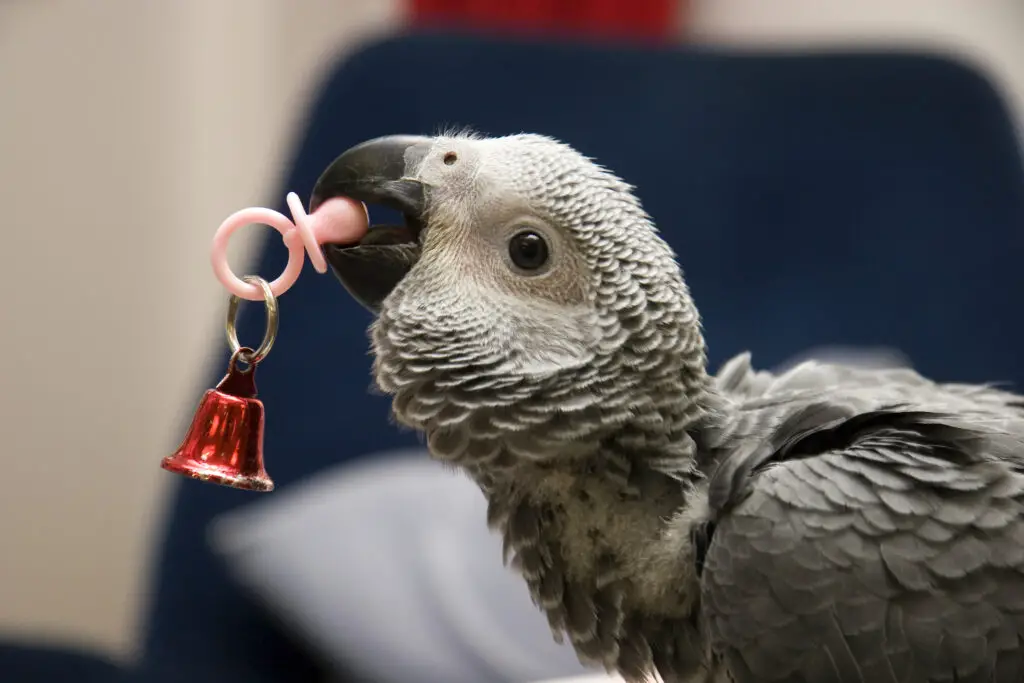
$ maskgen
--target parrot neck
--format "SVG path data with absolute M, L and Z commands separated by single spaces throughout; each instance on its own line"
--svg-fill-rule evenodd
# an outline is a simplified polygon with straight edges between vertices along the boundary
M 505 561 L 522 575 L 535 602 L 546 615 L 554 635 L 560 643 L 567 636 L 583 662 L 618 670 L 627 680 L 645 680 L 640 673 L 653 670 L 652 652 L 669 653 L 667 661 L 657 663 L 663 674 L 679 674 L 669 680 L 687 680 L 704 666 L 707 659 L 699 622 L 699 587 L 690 529 L 706 508 L 706 494 L 701 484 L 681 481 L 642 465 L 631 466 L 618 452 L 596 452 L 592 467 L 548 464 L 521 465 L 515 476 L 494 480 L 483 488 L 488 500 L 488 523 L 504 536 Z
M 477 478 L 489 502 L 487 522 L 504 536 L 505 560 L 524 577 L 533 598 L 546 614 L 557 641 L 567 636 L 583 661 L 617 670 L 629 680 L 641 680 L 640 672 L 652 670 L 651 650 L 672 654 L 658 665 L 663 674 L 678 674 L 678 680 L 687 680 L 707 663 L 699 621 L 699 586 L 690 530 L 706 513 L 706 492 L 696 468 L 698 440 L 685 433 L 663 454 L 643 454 L 630 439 L 610 438 L 595 444 L 589 453 L 575 452 L 563 459 L 521 463 L 501 477 L 490 471 Z M 681 413 L 673 421 L 688 421 L 696 434 L 701 418 L 714 412 L 703 408 L 703 401 L 715 402 L 710 389 L 695 408 L 676 396 Z M 622 433 L 637 436 L 633 428 Z

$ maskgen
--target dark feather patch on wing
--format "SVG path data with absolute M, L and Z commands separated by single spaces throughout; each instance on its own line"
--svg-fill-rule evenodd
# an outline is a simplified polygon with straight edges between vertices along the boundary
M 846 449 L 871 432 L 891 431 L 912 433 L 917 442 L 933 447 L 952 462 L 966 463 L 972 450 L 955 447 L 975 438 L 971 431 L 951 426 L 952 416 L 931 412 L 907 409 L 904 405 L 890 405 L 872 411 L 860 412 L 839 402 L 818 402 L 806 406 L 787 417 L 769 437 L 743 454 L 737 453 L 723 459 L 712 475 L 709 486 L 709 508 L 712 519 L 717 519 L 745 497 L 750 478 L 774 462 L 811 457 L 825 452 Z
M 701 523 L 694 526 L 691 531 L 691 542 L 693 549 L 696 568 L 696 573 L 699 578 L 702 575 L 706 556 L 712 540 L 715 527 L 715 522 L 711 520 L 706 520 Z

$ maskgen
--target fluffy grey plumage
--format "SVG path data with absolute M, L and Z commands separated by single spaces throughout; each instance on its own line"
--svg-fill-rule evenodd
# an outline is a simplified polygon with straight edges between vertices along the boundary
M 421 183 L 427 192 L 418 240 L 381 257 L 377 246 L 333 250 L 328 256 L 348 288 L 359 288 L 344 272 L 355 258 L 406 259 L 407 273 L 389 287 L 371 331 L 376 383 L 392 397 L 396 420 L 425 433 L 432 456 L 471 475 L 489 498 L 489 524 L 504 536 L 508 559 L 522 574 L 557 638 L 569 638 L 582 660 L 620 673 L 628 680 L 774 682 L 990 681 L 1016 683 L 1024 680 L 1024 472 L 1024 416 L 1018 396 L 985 387 L 935 384 L 908 369 L 849 367 L 806 361 L 778 375 L 753 370 L 748 354 L 732 359 L 715 377 L 708 374 L 700 321 L 674 257 L 625 183 L 564 144 L 534 134 L 489 139 L 454 135 L 438 137 L 406 154 L 403 182 Z M 550 252 L 541 268 L 522 269 L 509 254 L 510 238 L 525 228 L 541 236 Z

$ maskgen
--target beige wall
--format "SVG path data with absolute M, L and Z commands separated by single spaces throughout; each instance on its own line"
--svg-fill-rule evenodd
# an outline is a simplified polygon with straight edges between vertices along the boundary
M 397 0 L 0 0 L 0 205 L 10 212 L 3 222 L 0 276 L 0 460 L 0 635 L 64 638 L 122 654 L 130 651 L 150 540 L 170 478 L 156 467 L 196 397 L 211 339 L 218 339 L 226 298 L 208 271 L 207 248 L 213 229 L 229 213 L 242 206 L 271 203 L 294 120 L 329 57 L 390 26 L 397 16 Z M 712 0 L 697 4 L 696 31 L 703 39 L 779 43 L 889 33 L 966 46 L 990 65 L 1024 113 L 1024 5 L 1014 0 L 770 0 Z M 247 252 L 242 243 L 232 253 L 238 270 Z

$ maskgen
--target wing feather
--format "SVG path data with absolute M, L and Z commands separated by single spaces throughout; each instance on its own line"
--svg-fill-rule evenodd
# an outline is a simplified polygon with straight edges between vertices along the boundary
M 791 412 L 758 447 L 739 451 L 725 459 L 711 478 L 709 500 L 714 531 L 704 562 L 702 590 L 709 635 L 729 665 L 737 683 L 923 683 L 954 682 L 1021 683 L 1024 659 L 1024 477 L 1019 463 L 1024 447 L 1009 428 L 992 429 L 993 422 L 894 404 L 867 411 L 825 402 Z

